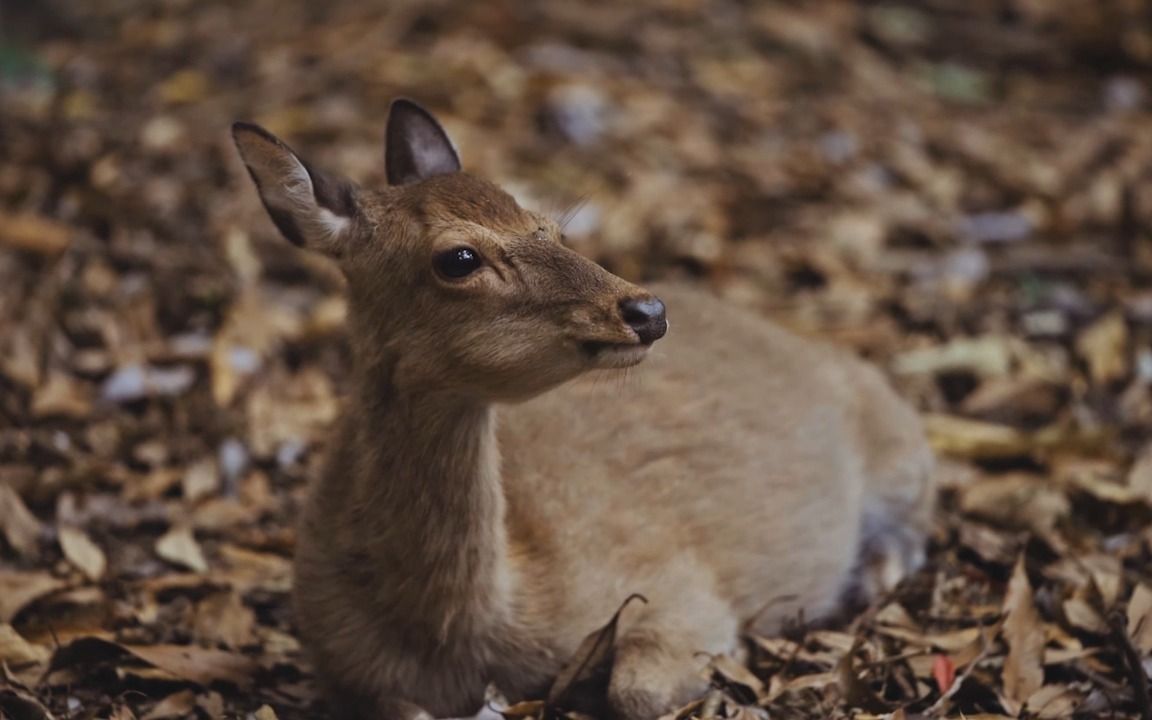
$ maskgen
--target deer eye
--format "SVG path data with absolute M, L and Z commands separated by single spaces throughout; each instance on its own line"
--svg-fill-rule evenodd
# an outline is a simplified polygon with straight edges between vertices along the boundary
M 482 259 L 476 251 L 467 247 L 459 247 L 439 254 L 435 257 L 434 262 L 435 269 L 444 277 L 452 279 L 457 279 L 465 277 L 481 267 L 483 263 Z

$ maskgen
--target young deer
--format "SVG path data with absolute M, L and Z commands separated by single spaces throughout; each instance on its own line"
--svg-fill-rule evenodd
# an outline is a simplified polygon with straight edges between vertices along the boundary
M 801 612 L 810 620 L 832 611 L 848 589 L 866 594 L 889 587 L 919 563 L 933 499 L 931 457 L 917 417 L 873 369 L 842 352 L 796 336 L 688 286 L 660 286 L 658 298 L 564 247 L 556 222 L 521 208 L 500 188 L 463 172 L 448 137 L 431 114 L 403 99 L 392 105 L 386 135 L 387 188 L 365 189 L 314 170 L 272 135 L 253 125 L 235 124 L 234 139 L 273 221 L 288 240 L 334 258 L 347 277 L 354 388 L 301 522 L 295 596 L 300 630 L 338 717 L 401 719 L 474 714 L 491 682 L 511 699 L 544 691 L 589 633 L 601 627 L 633 592 L 648 600 L 630 605 L 619 624 L 607 700 L 623 719 L 653 718 L 702 691 L 708 656 L 735 651 L 742 630 L 770 630 Z M 589 371 L 632 367 L 651 356 L 626 382 L 567 382 Z M 665 302 L 676 322 L 671 336 L 651 351 L 667 329 Z

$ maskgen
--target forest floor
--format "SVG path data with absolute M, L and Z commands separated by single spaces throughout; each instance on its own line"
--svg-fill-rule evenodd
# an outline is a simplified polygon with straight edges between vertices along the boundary
M 381 182 L 382 125 L 392 97 L 414 97 L 442 117 L 469 169 L 504 184 L 526 205 L 569 213 L 572 245 L 630 280 L 687 277 L 800 332 L 850 347 L 880 364 L 921 411 L 940 460 L 941 504 L 927 567 L 891 596 L 830 626 L 748 638 L 748 665 L 716 660 L 713 693 L 681 716 L 756 718 L 914 717 L 1150 718 L 1148 679 L 1152 664 L 1152 6 L 1138 0 L 1033 0 L 752 3 L 724 0 L 397 2 L 382 11 L 351 2 L 11 2 L 0 9 L 0 658 L 0 716 L 14 718 L 317 717 L 321 710 L 293 632 L 289 601 L 293 521 L 338 406 L 348 361 L 339 278 L 327 264 L 289 248 L 268 222 L 228 140 L 233 119 L 258 121 L 315 159 L 364 183 Z M 529 704 L 513 714 L 562 712 Z

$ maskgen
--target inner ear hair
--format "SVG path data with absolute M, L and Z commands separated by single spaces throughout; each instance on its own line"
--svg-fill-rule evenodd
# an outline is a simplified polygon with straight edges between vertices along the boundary
M 420 181 L 435 176 L 461 171 L 461 163 L 448 135 L 432 114 L 414 102 L 401 98 L 392 102 L 386 131 L 385 163 L 388 182 L 392 185 L 402 185 Z

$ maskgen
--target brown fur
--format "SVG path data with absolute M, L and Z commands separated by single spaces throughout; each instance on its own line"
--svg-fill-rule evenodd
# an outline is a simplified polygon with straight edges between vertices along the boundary
M 430 116 L 398 104 L 389 131 L 390 143 L 415 138 L 404 153 L 390 153 L 389 174 L 409 184 L 351 194 L 353 210 L 344 226 L 300 193 L 272 195 L 285 166 L 296 172 L 288 148 L 242 126 L 235 131 L 238 144 L 271 212 L 290 215 L 312 245 L 338 259 L 348 279 L 355 364 L 352 393 L 302 522 L 297 559 L 296 602 L 301 633 L 341 717 L 404 718 L 472 714 L 490 682 L 513 698 L 543 691 L 586 635 L 605 623 L 628 595 L 641 592 L 650 602 L 630 607 L 622 621 L 608 697 L 617 713 L 629 719 L 653 717 L 701 690 L 707 654 L 732 652 L 741 629 L 753 624 L 769 630 L 801 611 L 810 619 L 830 612 L 853 583 L 870 593 L 888 586 L 918 562 L 932 503 L 931 458 L 916 416 L 873 369 L 835 349 L 800 338 L 689 287 L 654 287 L 667 306 L 672 330 L 626 378 L 587 371 L 636 363 L 644 354 L 618 310 L 619 301 L 646 293 L 561 246 L 556 223 L 522 209 L 498 187 L 455 170 L 455 153 L 431 143 Z M 460 281 L 442 278 L 432 269 L 436 254 L 462 244 L 479 251 L 486 265 Z M 588 341 L 629 346 L 619 355 L 590 351 Z

